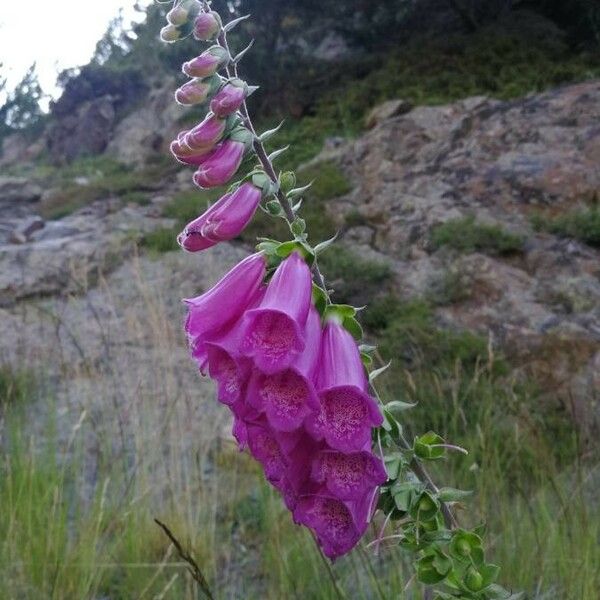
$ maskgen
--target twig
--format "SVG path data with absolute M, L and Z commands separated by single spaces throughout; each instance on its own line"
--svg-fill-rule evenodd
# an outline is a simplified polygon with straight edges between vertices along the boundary
M 209 600 L 214 600 L 214 597 L 200 568 L 192 556 L 188 552 L 184 550 L 180 543 L 166 525 L 159 520 L 155 518 L 154 521 L 163 531 L 175 547 L 180 558 L 187 563 L 188 570 L 195 581 L 197 582 L 200 589 Z

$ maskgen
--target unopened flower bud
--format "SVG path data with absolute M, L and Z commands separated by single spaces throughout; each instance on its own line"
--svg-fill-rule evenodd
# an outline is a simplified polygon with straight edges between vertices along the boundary
M 166 18 L 171 25 L 178 26 L 184 25 L 187 21 L 189 14 L 187 10 L 181 5 L 176 6 L 167 13 Z
M 182 35 L 179 30 L 175 25 L 169 24 L 162 28 L 160 32 L 160 36 L 161 40 L 168 43 L 172 43 L 178 41 Z
M 209 12 L 203 12 L 199 14 L 194 23 L 194 29 L 193 34 L 196 39 L 200 41 L 211 41 L 216 37 L 221 29 L 221 20 L 217 12 L 211 11 Z
M 208 49 L 199 56 L 182 64 L 182 69 L 183 73 L 191 77 L 207 77 L 214 74 L 229 62 L 229 53 L 222 47 L 216 45 Z
M 211 95 L 215 93 L 221 84 L 221 79 L 218 75 L 214 75 L 207 79 L 194 79 L 184 84 L 176 91 L 175 96 L 177 103 L 184 105 L 190 105 L 199 104 L 207 101 Z
M 245 151 L 245 144 L 229 139 L 220 144 L 201 164 L 194 175 L 193 180 L 199 187 L 207 189 L 224 185 L 231 179 L 238 169 L 242 161 Z
M 233 79 L 223 87 L 211 102 L 210 108 L 214 114 L 222 118 L 237 111 L 243 103 L 248 93 L 248 87 L 246 83 L 239 79 Z

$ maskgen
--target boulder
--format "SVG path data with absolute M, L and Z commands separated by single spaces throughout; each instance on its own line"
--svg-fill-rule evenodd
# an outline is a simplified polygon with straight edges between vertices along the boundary
M 573 239 L 565 239 L 533 229 L 531 218 L 534 213 L 555 215 L 593 205 L 600 192 L 600 81 L 590 81 L 507 102 L 477 96 L 445 106 L 419 107 L 400 115 L 401 100 L 374 108 L 371 120 L 373 127 L 366 135 L 334 148 L 328 147 L 317 160 L 335 160 L 353 183 L 353 192 L 326 204 L 332 218 L 343 228 L 346 214 L 362 224 L 346 231 L 347 240 L 353 243 L 370 243 L 374 249 L 393 258 L 396 290 L 404 298 L 431 297 L 449 273 L 466 287 L 455 301 L 437 308 L 439 321 L 453 328 L 463 328 L 489 335 L 524 374 L 531 376 L 555 398 L 562 398 L 567 411 L 574 401 L 578 421 L 586 428 L 600 425 L 600 389 L 596 372 L 600 347 L 600 250 Z M 443 222 L 468 216 L 524 237 L 523 250 L 507 257 L 473 251 L 462 253 L 447 246 L 434 247 L 431 240 L 432 229 Z

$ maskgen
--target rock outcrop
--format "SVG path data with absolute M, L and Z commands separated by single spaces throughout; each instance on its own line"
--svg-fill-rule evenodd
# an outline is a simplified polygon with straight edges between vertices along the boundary
M 483 97 L 471 98 L 448 106 L 416 108 L 408 113 L 383 120 L 363 137 L 326 151 L 315 160 L 336 160 L 352 181 L 353 191 L 328 206 L 341 227 L 349 214 L 354 225 L 346 232 L 346 239 L 361 240 L 377 252 L 393 259 L 397 292 L 405 298 L 428 297 L 450 274 L 463 288 L 459 300 L 436 308 L 440 324 L 489 334 L 520 369 L 535 377 L 543 387 L 562 396 L 583 424 L 600 423 L 600 251 L 581 242 L 535 231 L 531 222 L 533 214 L 551 216 L 594 205 L 600 193 L 600 81 L 592 81 L 505 103 Z M 482 223 L 493 224 L 524 238 L 523 248 L 508 257 L 488 255 L 478 251 L 458 252 L 444 246 L 437 248 L 432 244 L 431 231 L 443 222 L 470 216 Z

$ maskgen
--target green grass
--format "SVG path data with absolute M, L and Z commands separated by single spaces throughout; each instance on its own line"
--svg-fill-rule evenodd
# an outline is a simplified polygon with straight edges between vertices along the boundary
M 154 230 L 143 235 L 140 241 L 140 246 L 148 250 L 158 253 L 163 253 L 176 250 L 179 248 L 176 237 L 178 232 L 171 228 L 167 227 Z
M 492 255 L 507 256 L 521 252 L 523 248 L 524 237 L 504 231 L 501 226 L 479 223 L 472 217 L 465 217 L 450 220 L 433 228 L 431 235 L 431 242 L 434 249 L 448 247 L 460 252 L 468 253 L 477 251 Z
M 278 496 L 266 483 L 250 458 L 221 445 L 207 453 L 205 440 L 198 440 L 203 451 L 174 446 L 172 458 L 157 444 L 154 433 L 145 441 L 136 430 L 136 447 L 147 450 L 136 467 L 126 454 L 100 461 L 92 481 L 84 474 L 89 448 L 85 443 L 95 426 L 86 420 L 72 434 L 66 446 L 57 439 L 51 399 L 49 403 L 48 420 L 35 452 L 23 428 L 29 416 L 15 405 L 4 410 L 2 438 L 6 456 L 0 464 L 0 572 L 5 598 L 72 600 L 83 598 L 155 598 L 191 600 L 198 596 L 185 568 L 153 522 L 154 515 L 165 521 L 184 545 L 192 551 L 218 598 L 278 599 L 285 598 L 339 600 L 328 573 L 307 532 L 294 525 Z M 452 442 L 469 448 L 469 456 L 455 455 L 432 469 L 438 482 L 476 491 L 458 516 L 465 525 L 487 522 L 490 558 L 501 565 L 503 585 L 563 600 L 595 600 L 600 578 L 598 571 L 600 522 L 592 465 L 575 459 L 577 440 L 570 427 L 552 428 L 528 389 L 514 384 L 494 366 L 483 339 L 437 330 L 426 302 L 401 303 L 390 297 L 375 309 L 370 324 L 381 343 L 381 352 L 396 359 L 391 370 L 378 381 L 383 397 L 418 402 L 417 408 L 402 415 L 406 436 L 433 428 Z M 410 566 L 399 548 L 384 548 L 379 559 L 363 548 L 336 562 L 332 570 L 346 598 L 423 598 L 410 579 Z M 152 472 L 166 468 L 170 476 L 154 492 Z M 374 584 L 370 572 L 378 579 L 382 594 L 373 596 Z M 365 539 L 373 540 L 379 522 Z
M 545 217 L 541 215 L 534 216 L 532 220 L 534 227 L 539 230 L 547 231 L 561 237 L 573 238 L 591 246 L 600 247 L 600 210 L 596 207 L 589 208 L 572 211 L 555 217 Z
M 325 276 L 329 286 L 334 289 L 334 300 L 339 303 L 347 303 L 359 306 L 363 305 L 387 287 L 390 282 L 392 273 L 389 263 L 364 258 L 350 248 L 338 245 L 327 250 L 319 259 L 319 265 Z
M 142 168 L 136 170 L 105 155 L 99 155 L 79 159 L 70 164 L 59 167 L 41 164 L 23 174 L 35 180 L 42 180 L 46 186 L 53 190 L 51 194 L 44 198 L 40 206 L 40 213 L 47 219 L 59 219 L 97 200 L 112 198 L 119 198 L 123 203 L 132 202 L 144 205 L 150 201 L 149 195 L 164 178 L 174 171 L 172 161 L 167 162 L 158 157 Z

